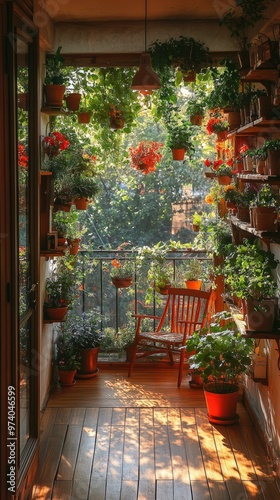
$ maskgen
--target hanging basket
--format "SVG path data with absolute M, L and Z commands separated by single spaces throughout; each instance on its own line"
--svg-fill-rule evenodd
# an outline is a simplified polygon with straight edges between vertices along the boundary
M 79 93 L 71 93 L 65 98 L 66 104 L 67 107 L 69 111 L 77 111 L 79 108 L 81 98 L 81 94 Z
M 80 198 L 74 199 L 74 205 L 75 205 L 77 210 L 87 210 L 88 206 L 90 202 L 86 197 L 82 197 L 84 198 Z
M 131 286 L 133 278 L 134 277 L 130 276 L 128 277 L 111 277 L 113 283 L 116 288 L 127 288 L 130 286 Z
M 78 112 L 77 115 L 78 119 L 78 123 L 81 124 L 86 124 L 90 123 L 91 113 L 92 112 Z

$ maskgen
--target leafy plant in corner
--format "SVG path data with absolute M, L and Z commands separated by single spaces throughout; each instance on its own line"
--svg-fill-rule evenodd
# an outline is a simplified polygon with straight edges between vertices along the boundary
M 46 56 L 46 60 L 45 64 L 46 74 L 44 81 L 45 85 L 63 85 L 65 82 L 65 76 L 63 70 L 63 66 L 64 60 L 61 53 L 62 46 L 59 46 L 54 54 L 50 54 Z

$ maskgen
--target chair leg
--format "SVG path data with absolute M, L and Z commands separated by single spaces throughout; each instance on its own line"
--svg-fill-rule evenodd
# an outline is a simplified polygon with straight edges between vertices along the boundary
M 182 378 L 183 374 L 184 361 L 185 357 L 185 351 L 186 350 L 182 349 L 181 350 L 179 365 L 179 369 L 178 376 L 177 387 L 181 387 Z
M 132 350 L 131 359 L 128 373 L 128 377 L 131 377 L 133 370 L 136 357 L 137 347 L 137 345 L 135 345 Z

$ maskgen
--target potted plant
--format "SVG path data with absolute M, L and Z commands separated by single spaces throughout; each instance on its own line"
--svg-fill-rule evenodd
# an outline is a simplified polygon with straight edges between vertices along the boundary
M 95 197 L 99 190 L 98 185 L 96 179 L 92 176 L 78 175 L 74 175 L 71 180 L 72 187 L 70 188 L 72 195 L 74 204 L 78 210 L 87 210 L 88 204 L 92 202 L 93 198 Z
M 77 357 L 80 363 L 80 367 L 77 372 L 76 377 L 79 378 L 90 378 L 95 376 L 98 372 L 97 364 L 99 349 L 101 345 L 104 334 L 101 332 L 99 324 L 100 322 L 100 314 L 94 311 L 78 315 L 73 312 L 71 312 L 64 327 L 70 334 L 73 347 L 77 353 Z
M 211 117 L 207 123 L 206 126 L 207 133 L 210 135 L 215 133 L 216 135 L 217 133 L 217 140 L 220 142 L 225 141 L 227 137 L 228 133 L 228 129 L 229 125 L 227 120 L 225 118 L 217 117 Z
M 201 126 L 206 110 L 205 99 L 204 95 L 200 100 L 199 95 L 196 95 L 188 101 L 186 111 L 189 117 L 191 125 Z
M 269 184 L 263 184 L 260 188 L 251 204 L 251 225 L 258 231 L 276 231 L 277 229 L 278 199 L 272 188 Z
M 165 143 L 167 147 L 171 149 L 174 160 L 181 161 L 184 159 L 185 153 L 191 154 L 194 150 L 193 137 L 195 133 L 195 128 L 188 120 L 184 119 L 180 114 L 176 116 L 172 116 L 171 119 L 166 122 L 167 134 Z
M 231 159 L 226 160 L 220 159 L 212 161 L 208 159 L 207 159 L 205 160 L 204 161 L 204 165 L 212 171 L 218 179 L 219 184 L 222 185 L 227 185 L 231 183 L 233 175 L 237 173 L 232 167 L 233 167 L 233 160 Z
M 54 321 L 62 321 L 66 316 L 69 304 L 73 298 L 73 285 L 72 276 L 67 272 L 63 273 L 58 273 L 60 274 L 53 273 L 53 275 L 47 278 L 46 283 L 45 289 L 46 293 L 44 304 L 44 308 L 47 318 Z
M 239 90 L 240 86 L 240 76 L 235 63 L 230 59 L 225 59 L 219 63 L 223 66 L 219 68 L 211 68 L 213 83 L 213 88 L 206 98 L 206 105 L 209 110 L 216 110 L 214 109 L 222 110 L 227 113 L 231 111 L 238 112 L 239 116 L 240 104 L 240 94 Z
M 71 386 L 75 384 L 74 378 L 78 369 L 80 368 L 80 362 L 79 362 L 76 350 L 74 348 L 71 335 L 68 334 L 66 330 L 62 326 L 61 332 L 56 339 L 55 343 L 56 347 L 56 353 L 55 362 L 57 369 L 59 381 L 60 385 L 65 386 Z
M 129 287 L 132 283 L 135 272 L 135 262 L 132 258 L 128 259 L 124 258 L 123 260 L 119 259 L 113 259 L 111 262 L 111 266 L 110 275 L 113 283 L 116 288 L 125 288 Z
M 172 265 L 171 267 L 167 261 L 163 265 L 157 261 L 152 261 L 149 269 L 147 275 L 148 279 L 151 283 L 151 286 L 147 289 L 146 302 L 149 303 L 150 301 L 150 293 L 154 290 L 159 293 L 163 295 L 168 295 L 168 289 L 172 286 L 173 270 Z
M 184 267 L 184 276 L 186 287 L 189 288 L 193 289 L 200 290 L 202 285 L 202 277 L 205 277 L 206 271 L 204 266 L 203 261 L 200 260 L 196 258 L 192 258 L 187 261 L 186 260 Z
M 232 424 L 237 422 L 239 417 L 236 412 L 236 409 L 239 396 L 239 387 L 238 385 L 241 374 L 246 373 L 251 363 L 253 352 L 253 339 L 244 339 L 238 331 L 233 321 L 228 313 L 224 312 L 213 316 L 209 328 L 205 328 L 199 332 L 195 332 L 191 338 L 187 341 L 186 348 L 188 353 L 196 352 L 189 357 L 189 365 L 191 370 L 200 371 L 204 382 L 204 392 L 208 414 L 208 418 L 211 423 L 226 425 Z
M 135 169 L 140 171 L 145 175 L 156 170 L 156 164 L 159 163 L 163 155 L 158 151 L 163 145 L 162 143 L 156 142 L 141 141 L 137 146 L 129 148 L 129 154 L 131 159 L 130 166 Z
M 227 257 L 223 264 L 222 271 L 226 286 L 232 296 L 244 301 L 244 307 L 246 315 L 246 324 L 248 330 L 267 331 L 272 331 L 275 323 L 276 313 L 278 309 L 276 295 L 277 289 L 277 285 L 273 276 L 273 270 L 276 269 L 278 263 L 274 256 L 270 251 L 266 251 L 261 248 L 258 241 L 250 242 L 246 239 L 239 245 L 233 245 L 228 247 Z
M 61 151 L 65 151 L 70 145 L 70 143 L 65 135 L 57 131 L 52 131 L 49 135 L 44 137 L 42 141 L 43 149 L 44 152 L 47 156 L 50 161 L 48 162 L 49 168 L 48 170 L 52 171 L 53 158 L 58 155 Z
M 65 87 L 65 77 L 63 71 L 63 64 L 64 60 L 61 54 L 61 48 L 63 47 L 59 46 L 54 54 L 47 55 L 45 64 L 46 72 L 44 83 L 44 88 L 47 106 L 62 107 L 63 101 L 66 85 Z
M 263 145 L 258 151 L 262 158 L 268 160 L 268 171 L 269 175 L 280 175 L 280 139 L 274 139 L 270 140 L 266 140 Z
M 87 228 L 85 228 L 81 227 L 79 222 L 78 215 L 76 217 L 71 220 L 67 228 L 66 235 L 69 251 L 71 255 L 77 255 L 82 237 L 87 231 Z
M 200 225 L 202 217 L 202 215 L 195 211 L 192 217 L 192 221 L 193 231 L 198 233 Z

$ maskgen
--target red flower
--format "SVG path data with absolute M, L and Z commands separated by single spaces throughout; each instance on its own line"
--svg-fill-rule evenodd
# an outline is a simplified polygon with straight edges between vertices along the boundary
M 56 156 L 59 152 L 60 151 L 62 151 L 66 149 L 70 146 L 70 142 L 67 139 L 65 135 L 60 133 L 61 132 L 53 131 L 55 132 L 51 132 L 48 136 L 44 137 L 43 142 L 44 149 L 47 155 L 50 157 Z
M 223 164 L 223 162 L 220 158 L 219 160 L 214 160 L 213 164 L 213 168 L 214 170 L 218 170 L 219 167 L 221 167 L 219 166 Z
M 204 160 L 204 164 L 206 167 L 210 167 L 212 164 L 212 163 L 209 159 L 205 159 L 207 160 Z
M 151 142 L 141 141 L 137 147 L 133 147 L 129 148 L 129 153 L 131 157 L 131 167 L 137 170 L 140 170 L 143 174 L 147 174 L 156 170 L 156 164 L 162 159 L 162 154 L 157 152 L 159 148 L 161 148 L 164 144 L 157 142 Z
M 28 168 L 28 156 L 25 149 L 25 145 L 21 143 L 18 143 L 18 166 L 23 168 L 24 169 Z

